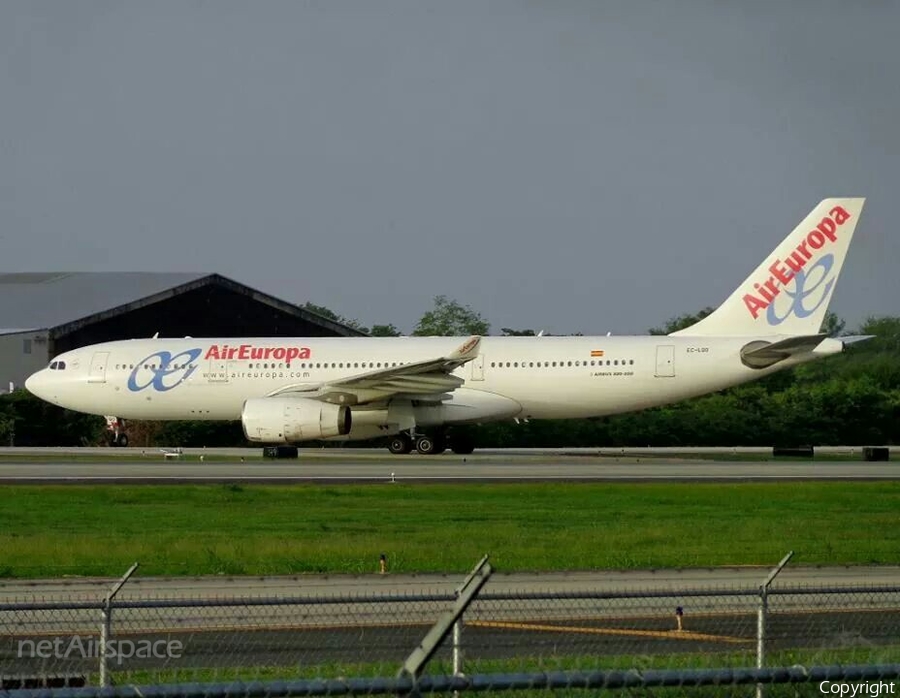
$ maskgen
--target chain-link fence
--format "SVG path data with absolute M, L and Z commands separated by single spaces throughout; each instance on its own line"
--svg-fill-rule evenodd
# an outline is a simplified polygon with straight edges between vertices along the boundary
M 752 673 L 759 667 L 856 667 L 857 675 L 887 676 L 900 659 L 900 586 L 858 587 L 745 587 L 556 592 L 492 592 L 486 575 L 480 589 L 400 595 L 388 593 L 230 598 L 113 596 L 90 599 L 96 588 L 44 598 L 6 599 L 0 606 L 0 675 L 5 689 L 44 685 L 112 686 L 263 681 L 292 682 L 294 693 L 324 692 L 322 680 L 334 681 L 330 693 L 404 692 L 404 681 L 416 681 L 420 690 L 504 689 L 549 686 L 624 688 L 666 686 L 730 685 L 726 695 L 753 695 L 757 681 L 797 680 L 784 674 Z M 418 651 L 419 668 L 397 674 Z M 351 691 L 348 676 L 363 682 Z M 433 629 L 443 621 L 445 634 Z

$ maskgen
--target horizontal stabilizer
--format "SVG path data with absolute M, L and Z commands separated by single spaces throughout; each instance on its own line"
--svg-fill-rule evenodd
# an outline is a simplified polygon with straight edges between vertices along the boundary
M 873 338 L 877 335 L 855 335 L 853 336 L 844 336 L 836 338 L 845 346 L 868 340 Z
M 812 351 L 828 338 L 828 334 L 816 334 L 791 337 L 776 342 L 754 341 L 747 344 L 741 351 L 741 357 L 744 364 L 752 368 L 765 368 L 794 355 Z

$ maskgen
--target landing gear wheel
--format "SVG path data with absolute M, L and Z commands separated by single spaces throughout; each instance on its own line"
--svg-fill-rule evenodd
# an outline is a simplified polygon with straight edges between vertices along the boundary
M 413 447 L 413 442 L 410 436 L 406 434 L 399 434 L 391 438 L 388 447 L 389 451 L 394 454 L 406 454 L 410 453 Z
M 123 448 L 128 446 L 129 440 L 127 434 L 121 432 L 116 438 L 116 445 Z
M 435 439 L 429 436 L 423 435 L 416 438 L 416 449 L 420 454 L 427 455 L 432 455 L 442 453 L 445 447 L 442 438 L 441 440 Z

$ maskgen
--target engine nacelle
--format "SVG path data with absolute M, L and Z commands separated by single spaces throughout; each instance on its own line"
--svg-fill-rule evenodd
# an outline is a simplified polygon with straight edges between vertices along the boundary
M 244 434 L 249 441 L 268 443 L 288 443 L 329 438 L 348 434 L 351 430 L 352 416 L 349 408 L 306 398 L 257 398 L 247 400 L 244 404 L 241 417 Z

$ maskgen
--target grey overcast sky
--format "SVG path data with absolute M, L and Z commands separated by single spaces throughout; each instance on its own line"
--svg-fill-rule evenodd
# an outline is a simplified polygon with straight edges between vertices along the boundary
M 311 300 L 364 323 L 393 323 L 408 332 L 440 293 L 470 305 L 488 319 L 495 334 L 504 326 L 560 333 L 642 333 L 672 316 L 720 303 L 820 200 L 833 195 L 869 197 L 831 307 L 853 325 L 869 314 L 900 314 L 900 247 L 896 233 L 900 153 L 900 3 L 884 1 L 520 0 L 124 1 L 2 0 L 0 12 L 0 271 L 162 270 L 218 272 L 293 302 Z

